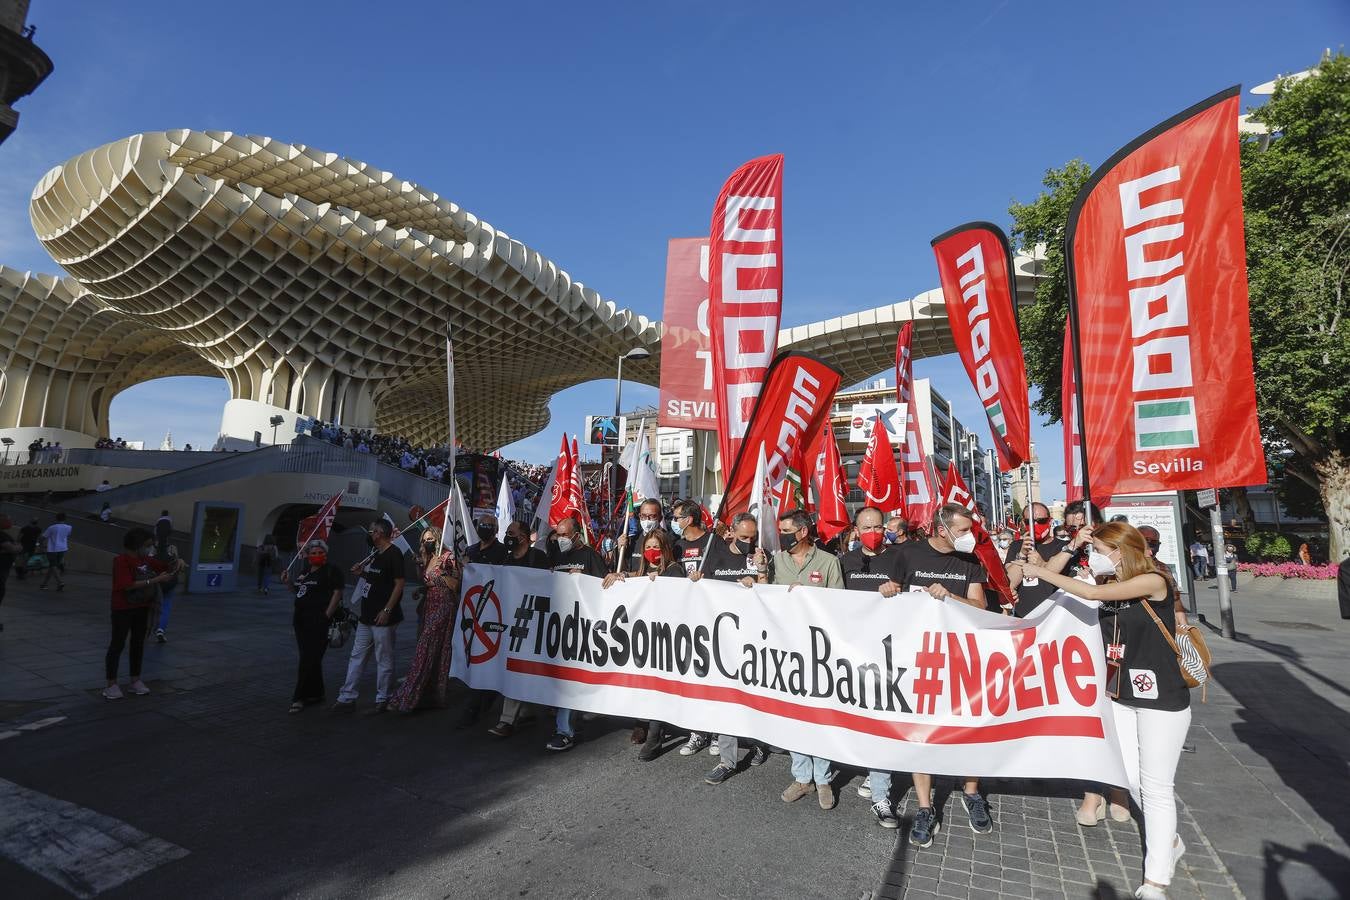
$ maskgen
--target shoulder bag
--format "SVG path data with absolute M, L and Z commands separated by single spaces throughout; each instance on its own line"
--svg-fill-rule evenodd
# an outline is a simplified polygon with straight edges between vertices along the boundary
M 1202 633 L 1193 625 L 1188 624 L 1177 628 L 1175 639 L 1153 609 L 1151 603 L 1146 599 L 1142 601 L 1145 609 L 1176 654 L 1180 670 L 1184 681 L 1189 688 L 1202 687 L 1202 703 L 1205 699 L 1205 687 L 1209 678 L 1211 655 Z

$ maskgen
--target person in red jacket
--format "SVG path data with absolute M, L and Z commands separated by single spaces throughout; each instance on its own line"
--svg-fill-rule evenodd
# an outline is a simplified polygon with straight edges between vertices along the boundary
M 130 634 L 130 673 L 132 680 L 129 689 L 133 694 L 142 695 L 151 693 L 140 677 L 149 611 L 154 597 L 139 597 L 137 593 L 148 593 L 143 589 L 169 582 L 184 566 L 181 560 L 171 563 L 166 560 L 154 558 L 154 535 L 146 529 L 132 528 L 124 537 L 124 552 L 114 557 L 112 569 L 111 610 L 111 638 L 105 658 L 106 687 L 101 694 L 106 700 L 122 699 L 123 694 L 117 683 L 117 672 L 122 651 Z

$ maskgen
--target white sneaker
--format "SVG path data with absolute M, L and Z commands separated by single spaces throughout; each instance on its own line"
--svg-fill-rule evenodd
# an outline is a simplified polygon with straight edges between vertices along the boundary
M 695 732 L 691 732 L 687 741 L 679 750 L 679 754 L 683 756 L 690 756 L 696 754 L 708 744 L 708 737 L 701 733 Z
M 106 699 L 111 700 L 122 699 L 124 695 L 120 688 L 116 683 L 104 689 L 100 694 Z
M 1166 896 L 1164 889 L 1150 884 L 1145 883 L 1140 885 L 1135 891 L 1133 896 L 1138 900 L 1166 900 Z
M 139 695 L 147 695 L 151 693 L 150 689 L 140 680 L 138 679 L 131 684 L 129 688 L 132 694 Z
M 869 780 L 865 779 L 857 786 L 856 791 L 858 796 L 865 799 L 871 799 L 873 795 Z

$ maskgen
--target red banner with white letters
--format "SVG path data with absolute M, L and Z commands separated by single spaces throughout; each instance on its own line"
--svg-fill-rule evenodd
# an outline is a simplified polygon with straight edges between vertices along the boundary
M 907 322 L 898 333 L 896 355 L 896 381 L 899 401 L 905 404 L 905 429 L 901 457 L 901 474 L 905 495 L 903 507 L 906 521 L 911 527 L 928 527 L 936 509 L 936 480 L 926 455 L 914 400 L 914 391 L 911 346 L 912 324 Z
M 972 532 L 976 539 L 975 555 L 987 572 L 988 578 L 986 585 L 994 595 L 993 599 L 1005 610 L 1011 610 L 1015 604 L 1002 556 L 994 545 L 984 525 L 984 518 L 978 511 L 975 500 L 958 471 L 954 462 L 948 469 L 942 486 L 939 500 L 941 504 L 954 503 L 970 510 L 973 522 Z
M 902 485 L 896 466 L 887 428 L 879 420 L 874 427 L 859 470 L 858 487 L 869 505 L 876 507 L 888 515 L 904 506 Z
M 834 396 L 842 380 L 842 373 L 830 363 L 805 353 L 786 351 L 776 357 L 767 372 L 737 457 L 730 471 L 718 516 L 719 521 L 729 523 L 734 515 L 747 510 L 754 486 L 759 450 L 763 449 L 769 483 L 773 491 L 778 491 L 790 468 L 806 458 L 807 447 L 829 418 Z
M 1009 471 L 1030 459 L 1030 420 L 1027 380 L 1016 316 L 1016 297 L 1010 248 L 1005 233 L 997 226 L 983 221 L 960 226 L 932 240 L 953 340 L 988 419 L 1001 471 Z
M 660 395 L 658 425 L 665 426 L 709 430 L 718 429 L 709 341 L 707 260 L 708 242 L 706 238 L 670 239 L 668 246 L 661 345 Z
M 1081 355 L 1082 430 L 1087 472 L 1092 496 L 1260 484 L 1268 480 L 1257 421 L 1249 321 L 1238 135 L 1239 89 L 1235 85 L 1154 128 L 1121 150 L 1091 176 L 1070 210 L 1066 241 L 1072 312 Z
M 847 480 L 843 472 L 838 446 L 831 425 L 827 419 L 807 455 L 807 459 L 812 462 L 811 489 L 817 514 L 816 525 L 821 539 L 827 542 L 849 526 L 850 520 L 846 504 Z
M 731 173 L 714 205 L 709 241 L 708 287 L 709 291 L 708 327 L 721 466 L 726 473 L 739 458 L 752 413 L 776 350 L 782 303 L 782 201 L 783 155 L 779 154 L 753 159 Z

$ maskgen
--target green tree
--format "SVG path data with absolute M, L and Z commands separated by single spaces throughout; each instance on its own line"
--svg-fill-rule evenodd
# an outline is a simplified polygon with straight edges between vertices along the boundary
M 1329 523 L 1331 557 L 1339 561 L 1350 549 L 1350 347 L 1345 320 L 1350 289 L 1350 58 L 1340 54 L 1323 61 L 1309 79 L 1281 81 L 1269 101 L 1251 116 L 1271 130 L 1270 138 L 1244 140 L 1242 159 L 1253 351 L 1260 419 L 1269 454 L 1282 460 L 1288 477 L 1298 477 L 1317 492 Z M 1063 243 L 1068 210 L 1091 170 L 1079 159 L 1045 173 L 1044 190 L 1031 204 L 1012 203 L 1012 239 L 1018 252 L 1032 252 L 1045 245 L 1035 305 L 1021 315 L 1021 326 L 1029 379 L 1041 396 L 1034 408 L 1054 421 L 1059 420 L 1063 333 L 1068 297 Z

